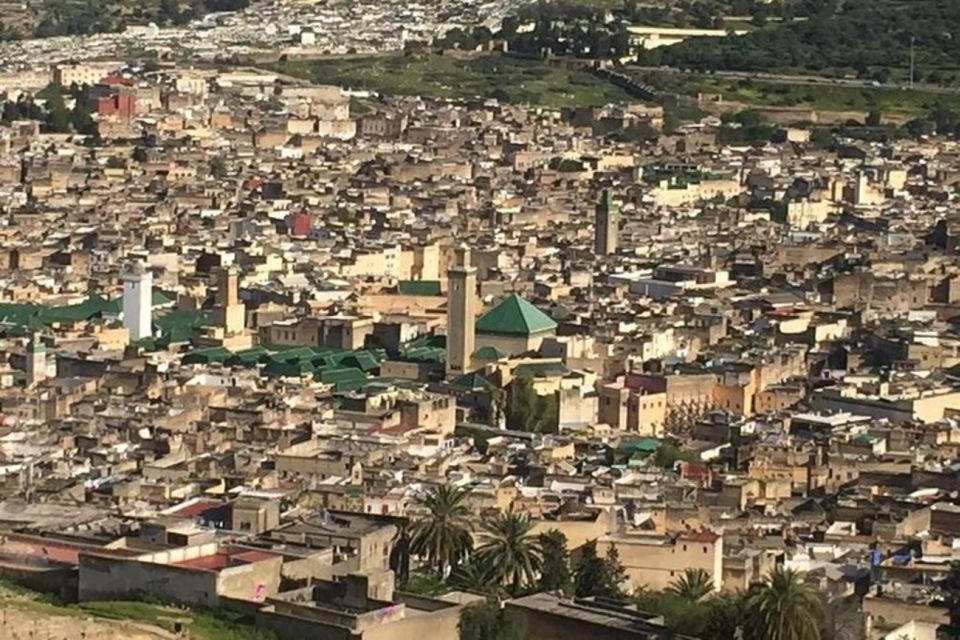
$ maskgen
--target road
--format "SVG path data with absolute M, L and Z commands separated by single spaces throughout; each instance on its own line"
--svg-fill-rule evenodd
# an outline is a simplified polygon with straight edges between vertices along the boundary
M 781 74 L 760 72 L 720 71 L 710 72 L 692 71 L 671 67 L 653 67 L 634 65 L 627 65 L 629 70 L 678 74 L 685 74 L 712 75 L 718 77 L 742 80 L 757 80 L 787 84 L 818 86 L 833 86 L 868 89 L 883 89 L 898 90 L 909 89 L 901 85 L 892 83 L 878 83 L 871 80 L 848 78 L 837 78 L 821 76 Z M 949 94 L 960 94 L 960 87 L 941 87 L 936 85 L 916 84 L 913 90 L 932 93 Z

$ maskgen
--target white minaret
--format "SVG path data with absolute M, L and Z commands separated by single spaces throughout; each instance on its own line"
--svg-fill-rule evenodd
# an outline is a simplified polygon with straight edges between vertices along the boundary
M 135 341 L 152 336 L 152 273 L 147 270 L 142 262 L 137 262 L 128 266 L 123 273 L 123 324 L 129 331 L 131 341 Z

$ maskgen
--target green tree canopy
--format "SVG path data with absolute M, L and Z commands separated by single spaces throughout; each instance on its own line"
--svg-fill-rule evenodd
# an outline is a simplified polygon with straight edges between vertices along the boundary
M 570 594 L 573 589 L 573 582 L 566 536 L 557 529 L 553 529 L 539 535 L 539 540 L 543 555 L 543 563 L 538 588 L 542 591 L 559 591 L 565 594 Z
M 683 574 L 672 583 L 668 589 L 668 591 L 687 600 L 696 601 L 700 600 L 705 597 L 713 591 L 713 583 L 709 574 L 702 569 L 695 569 L 689 568 L 684 570 Z
M 504 609 L 497 601 L 489 601 L 483 605 L 467 607 L 463 612 L 459 624 L 460 640 L 522 640 L 527 636 L 523 618 L 518 613 Z
M 493 582 L 502 585 L 511 596 L 516 596 L 535 584 L 543 559 L 539 539 L 532 533 L 533 525 L 526 514 L 507 512 L 481 522 L 483 542 L 477 550 L 477 561 L 489 569 Z
M 63 95 L 63 88 L 57 83 L 51 83 L 38 94 L 46 101 L 46 123 L 47 127 L 51 132 L 58 133 L 64 133 L 69 131 L 71 126 L 71 116 L 70 112 L 66 107 Z
M 554 395 L 542 396 L 538 395 L 530 378 L 525 376 L 514 379 L 509 386 L 505 412 L 507 427 L 516 430 L 538 433 L 543 432 L 555 427 L 558 417 L 558 401 Z
M 465 504 L 469 490 L 448 485 L 441 485 L 419 498 L 419 502 L 428 512 L 427 516 L 413 523 L 410 545 L 411 552 L 427 559 L 441 577 L 445 576 L 449 568 L 458 562 L 474 546 L 471 533 L 473 526 L 470 520 L 470 513 Z
M 753 640 L 820 640 L 820 624 L 823 612 L 823 603 L 820 593 L 815 586 L 807 582 L 795 571 L 778 566 L 769 576 L 762 587 L 750 593 L 747 599 L 746 638 Z
M 596 540 L 590 540 L 580 550 L 580 557 L 574 572 L 575 584 L 575 593 L 577 597 L 596 597 L 614 600 L 622 600 L 624 596 L 623 585 L 627 579 L 624 569 L 619 560 L 619 553 L 613 544 L 604 558 L 599 557 Z

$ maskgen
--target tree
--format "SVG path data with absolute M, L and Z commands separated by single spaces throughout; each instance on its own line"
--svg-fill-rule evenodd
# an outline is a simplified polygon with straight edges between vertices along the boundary
M 698 459 L 697 455 L 693 452 L 681 449 L 675 445 L 670 443 L 662 443 L 657 448 L 653 456 L 653 461 L 656 466 L 666 469 L 672 469 L 678 461 L 694 462 Z
M 180 16 L 180 9 L 178 0 L 161 0 L 159 10 L 159 18 L 164 21 L 176 23 Z
M 481 522 L 483 543 L 477 550 L 477 561 L 487 568 L 494 583 L 503 585 L 511 596 L 519 595 L 523 590 L 534 585 L 543 560 L 541 547 L 538 538 L 532 534 L 533 525 L 526 514 L 514 513 L 512 511 Z
M 541 396 L 537 393 L 529 377 L 517 377 L 509 386 L 505 414 L 508 428 L 530 432 L 541 432 L 556 425 L 558 417 L 558 401 L 554 395 Z
M 835 145 L 835 139 L 833 134 L 828 128 L 819 127 L 814 129 L 811 135 L 810 141 L 813 146 L 820 149 L 828 149 Z
M 516 33 L 519 26 L 519 19 L 515 16 L 505 16 L 502 21 L 500 35 L 504 38 L 512 38 Z
M 876 109 L 872 109 L 868 114 L 865 121 L 866 126 L 873 127 L 877 127 L 881 125 L 882 116 L 880 111 Z
M 574 573 L 575 579 L 575 593 L 577 597 L 596 597 L 614 600 L 621 600 L 624 596 L 622 585 L 627 579 L 623 568 L 619 561 L 619 556 L 615 546 L 611 546 L 605 558 L 600 558 L 597 552 L 597 545 L 596 540 L 590 540 L 581 549 L 581 555 Z
M 411 526 L 409 521 L 405 519 L 399 524 L 390 556 L 390 567 L 395 573 L 397 581 L 402 585 L 406 584 L 409 580 L 410 576 L 410 546 Z
M 218 156 L 211 159 L 209 165 L 210 172 L 213 177 L 217 179 L 223 178 L 227 172 L 227 166 L 225 161 L 222 157 Z
M 91 104 L 92 100 L 89 87 L 85 86 L 75 91 L 75 104 L 70 116 L 72 129 L 80 134 L 98 137 L 99 133 L 98 128 L 92 117 L 91 110 Z
M 750 640 L 819 640 L 823 605 L 820 594 L 814 585 L 807 582 L 795 571 L 778 566 L 769 576 L 762 587 L 758 588 L 747 597 L 746 637 Z
M 471 558 L 457 566 L 451 574 L 449 582 L 455 588 L 496 597 L 501 595 L 501 586 L 495 582 L 489 566 L 475 558 Z
M 71 119 L 71 115 L 66 106 L 63 97 L 61 84 L 56 83 L 52 83 L 46 86 L 39 95 L 45 99 L 47 112 L 46 119 L 47 128 L 51 131 L 57 133 L 64 133 L 70 131 Z
M 701 569 L 693 569 L 687 568 L 682 575 L 669 586 L 668 591 L 677 595 L 682 598 L 692 601 L 699 601 L 710 593 L 713 589 L 712 579 L 708 573 Z
M 941 583 L 944 599 L 948 613 L 948 623 L 942 627 L 948 637 L 952 640 L 960 640 L 960 562 L 952 562 L 950 571 Z
M 506 610 L 497 601 L 489 601 L 483 605 L 467 607 L 463 610 L 459 624 L 459 634 L 460 640 L 522 640 L 526 635 L 525 625 L 522 617 L 514 611 Z
M 572 591 L 573 584 L 572 579 L 569 554 L 566 536 L 558 530 L 553 529 L 540 535 L 539 540 L 543 555 L 543 561 L 538 588 L 541 591 L 559 591 L 566 595 Z
M 704 628 L 701 636 L 713 640 L 736 640 L 740 638 L 740 634 L 746 615 L 746 597 L 740 593 L 715 595 L 707 600 L 708 611 Z
M 420 504 L 429 512 L 428 516 L 414 523 L 410 547 L 412 552 L 427 559 L 441 577 L 445 576 L 448 568 L 457 563 L 472 548 L 470 513 L 464 503 L 469 494 L 469 490 L 442 484 L 419 499 Z

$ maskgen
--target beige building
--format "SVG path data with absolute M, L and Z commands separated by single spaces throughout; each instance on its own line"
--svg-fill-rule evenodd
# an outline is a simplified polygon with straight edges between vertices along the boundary
M 667 392 L 652 392 L 640 387 L 632 387 L 628 384 L 631 379 L 626 376 L 619 376 L 614 382 L 601 386 L 599 390 L 598 413 L 598 421 L 615 428 L 638 433 L 645 436 L 659 437 L 664 433 L 667 411 Z
M 656 536 L 614 535 L 601 537 L 598 542 L 598 554 L 605 555 L 611 546 L 615 546 L 629 581 L 628 587 L 634 590 L 644 588 L 656 591 L 665 590 L 688 569 L 701 569 L 709 575 L 714 590 L 721 591 L 723 584 L 723 536 L 707 530 L 685 532 L 678 535 Z

